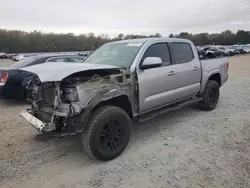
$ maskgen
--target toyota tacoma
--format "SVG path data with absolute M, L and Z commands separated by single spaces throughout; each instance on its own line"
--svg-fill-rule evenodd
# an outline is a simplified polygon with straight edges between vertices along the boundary
M 171 38 L 152 38 L 148 39 L 137 39 L 117 41 L 105 44 L 92 53 L 83 63 L 56 63 L 36 65 L 24 68 L 21 70 L 33 75 L 33 79 L 27 84 L 27 100 L 31 102 L 30 109 L 22 111 L 20 115 L 39 131 L 44 133 L 54 131 L 64 135 L 80 133 L 83 147 L 89 156 L 105 161 L 114 159 L 125 150 L 130 138 L 132 121 L 144 121 L 171 110 L 179 108 L 190 103 L 197 102 L 200 109 L 207 111 L 213 110 L 217 105 L 220 93 L 220 87 L 227 81 L 229 64 L 227 59 L 223 58 L 200 61 L 194 44 L 190 40 Z

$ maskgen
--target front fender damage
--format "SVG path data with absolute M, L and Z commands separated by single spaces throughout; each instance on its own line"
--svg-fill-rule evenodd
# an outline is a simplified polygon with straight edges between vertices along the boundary
M 32 100 L 32 111 L 34 116 L 41 120 L 48 122 L 49 125 L 54 124 L 55 129 L 56 129 L 63 133 L 69 134 L 73 134 L 84 131 L 87 125 L 90 116 L 93 109 L 98 105 L 103 102 L 119 96 L 127 96 L 132 102 L 132 84 L 131 84 L 133 77 L 128 71 L 122 70 L 116 71 L 108 73 L 99 72 L 91 76 L 91 78 L 87 78 L 82 74 L 72 75 L 66 78 L 59 83 L 42 83 L 40 87 L 41 89 L 46 84 L 46 88 L 51 87 L 51 90 L 40 89 L 40 94 L 36 98 Z M 63 96 L 65 88 L 69 87 L 74 88 L 77 94 L 77 100 L 72 101 L 70 102 L 65 100 Z M 74 92 L 70 93 L 67 93 L 67 97 L 71 99 L 75 99 L 75 93 Z M 67 92 L 73 90 L 68 89 Z M 51 106 L 46 104 L 51 103 Z M 49 86 L 51 85 L 55 87 Z

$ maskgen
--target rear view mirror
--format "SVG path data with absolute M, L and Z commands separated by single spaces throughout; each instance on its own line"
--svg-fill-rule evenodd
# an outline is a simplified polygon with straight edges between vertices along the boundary
M 140 68 L 144 70 L 144 69 L 153 68 L 161 66 L 163 62 L 162 62 L 161 58 L 157 57 L 149 57 L 145 58 L 140 67 Z

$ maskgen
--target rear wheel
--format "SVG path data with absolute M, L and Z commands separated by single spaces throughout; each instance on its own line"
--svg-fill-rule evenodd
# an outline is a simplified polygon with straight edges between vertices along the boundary
M 200 108 L 201 109 L 207 111 L 213 110 L 217 105 L 219 98 L 219 93 L 220 95 L 219 89 L 219 85 L 216 81 L 212 80 L 208 80 L 206 87 L 201 97 L 203 98 L 198 104 Z
M 111 160 L 115 158 L 123 152 L 127 145 L 129 141 L 131 132 L 131 120 L 128 115 L 123 109 L 113 106 L 101 106 L 94 110 L 90 118 L 88 127 L 86 131 L 81 135 L 81 140 L 84 148 L 88 155 L 102 161 L 106 161 Z

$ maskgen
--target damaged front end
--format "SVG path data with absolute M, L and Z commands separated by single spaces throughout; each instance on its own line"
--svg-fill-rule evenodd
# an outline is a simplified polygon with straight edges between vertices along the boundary
M 95 106 L 103 102 L 118 96 L 124 95 L 131 99 L 132 97 L 132 88 L 131 81 L 132 77 L 129 72 L 122 69 L 109 70 L 87 71 L 73 74 L 65 78 L 61 81 L 49 82 L 41 82 L 38 77 L 32 80 L 27 86 L 27 98 L 31 105 L 30 109 L 23 111 L 19 114 L 34 126 L 39 132 L 46 132 L 55 131 L 67 134 L 73 134 L 84 131 L 90 115 Z

